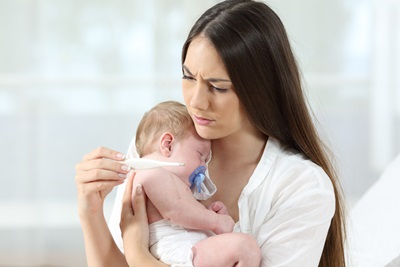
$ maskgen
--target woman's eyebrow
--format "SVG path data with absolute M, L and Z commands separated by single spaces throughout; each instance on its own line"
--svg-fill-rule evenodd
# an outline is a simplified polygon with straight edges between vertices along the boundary
M 230 82 L 232 81 L 228 79 L 218 78 L 211 78 L 207 79 L 204 80 L 207 80 L 209 82 Z M 182 65 L 182 67 L 183 71 L 187 73 L 191 76 L 194 76 L 188 68 L 184 65 Z
M 206 81 L 213 82 L 232 82 L 228 79 L 218 78 L 210 78 L 205 80 L 208 80 Z

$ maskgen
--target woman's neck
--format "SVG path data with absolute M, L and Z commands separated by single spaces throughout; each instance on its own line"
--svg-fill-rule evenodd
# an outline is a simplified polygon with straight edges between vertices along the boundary
M 239 196 L 248 182 L 262 156 L 266 142 L 268 138 L 261 134 L 249 134 L 235 135 L 212 141 L 212 159 L 208 166 L 210 177 L 213 181 L 218 189 L 215 195 L 202 203 L 207 206 L 214 201 L 220 200 L 227 206 L 229 213 L 236 222 L 239 218 L 238 203 Z
M 268 137 L 260 133 L 256 134 L 252 134 L 241 134 L 233 135 L 223 138 L 212 141 L 212 162 L 214 159 L 217 166 L 226 165 L 232 166 L 234 164 L 237 166 L 245 166 L 249 164 L 257 164 L 261 157 Z

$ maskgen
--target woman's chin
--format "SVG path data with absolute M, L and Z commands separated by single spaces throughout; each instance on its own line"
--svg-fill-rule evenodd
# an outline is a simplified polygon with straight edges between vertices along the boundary
M 204 129 L 207 127 L 201 126 L 196 125 L 196 131 L 201 138 L 211 140 L 216 138 L 215 134 L 212 133 L 214 132 L 209 130 L 211 129 Z

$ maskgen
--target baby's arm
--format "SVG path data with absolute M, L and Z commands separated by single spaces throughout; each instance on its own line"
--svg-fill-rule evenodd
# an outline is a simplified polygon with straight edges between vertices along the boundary
M 207 209 L 195 199 L 189 187 L 177 177 L 162 169 L 151 170 L 138 172 L 135 180 L 138 179 L 143 186 L 149 199 L 166 220 L 170 220 L 173 224 L 180 225 L 187 228 L 201 230 L 210 230 L 217 234 L 232 232 L 234 225 L 234 221 L 228 214 L 219 214 L 212 210 Z

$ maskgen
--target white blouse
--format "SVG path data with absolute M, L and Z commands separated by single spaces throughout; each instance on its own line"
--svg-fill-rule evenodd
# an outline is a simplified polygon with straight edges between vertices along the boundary
M 235 226 L 235 231 L 251 234 L 255 237 L 262 251 L 262 261 L 261 266 L 318 266 L 330 223 L 335 210 L 335 198 L 332 184 L 328 176 L 320 167 L 309 160 L 304 159 L 301 154 L 295 154 L 284 150 L 276 139 L 269 138 L 260 161 L 241 194 L 238 201 L 239 213 L 239 220 Z M 119 186 L 114 206 L 109 223 L 110 230 L 118 246 L 122 250 L 122 240 L 119 226 L 121 207 L 121 203 L 125 184 Z M 133 141 L 126 156 L 128 157 L 136 156 Z

